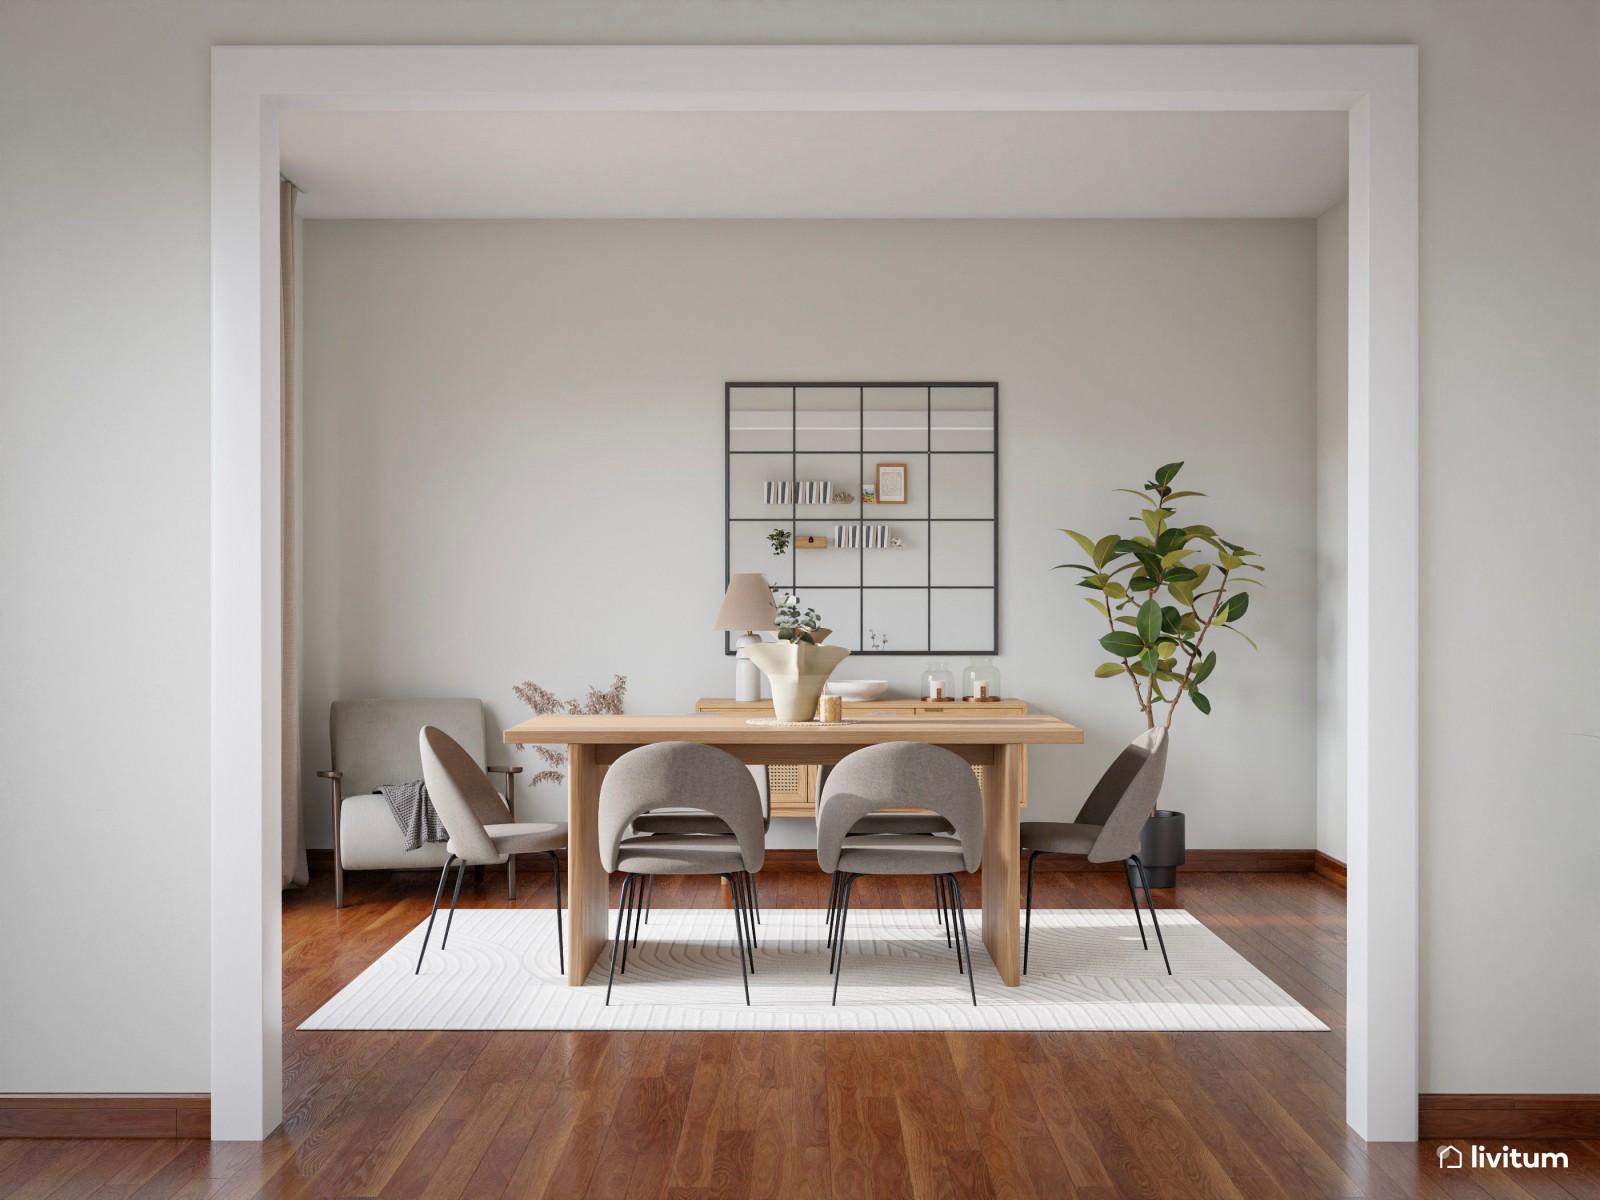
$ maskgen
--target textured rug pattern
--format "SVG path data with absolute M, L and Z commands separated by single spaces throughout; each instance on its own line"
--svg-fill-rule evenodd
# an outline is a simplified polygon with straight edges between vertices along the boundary
M 558 972 L 555 922 L 550 912 L 530 909 L 465 909 L 457 912 L 448 950 L 439 950 L 442 913 L 420 975 L 412 975 L 425 924 L 420 924 L 301 1025 L 301 1029 L 400 1030 L 606 1029 L 885 1031 L 995 1030 L 1320 1031 L 1327 1027 L 1191 915 L 1178 909 L 1160 912 L 1175 975 L 1167 976 L 1146 915 L 1149 951 L 1142 948 L 1132 909 L 1036 911 L 1030 968 L 1020 988 L 1004 987 L 981 942 L 981 912 L 968 910 L 967 923 L 977 968 L 977 1008 L 933 910 L 852 909 L 838 1007 L 832 1007 L 822 910 L 764 910 L 750 986 L 752 1006 L 745 1006 L 730 909 L 656 909 L 652 915 L 604 1007 L 609 947 L 582 988 L 569 988 Z

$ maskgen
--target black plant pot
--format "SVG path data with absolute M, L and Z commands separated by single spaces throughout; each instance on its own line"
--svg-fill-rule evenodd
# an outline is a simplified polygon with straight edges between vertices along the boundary
M 1158 809 L 1141 830 L 1139 854 L 1150 888 L 1170 888 L 1176 885 L 1176 868 L 1185 862 L 1185 814 L 1179 811 Z M 1136 873 L 1130 872 L 1134 877 L 1133 883 L 1138 884 Z

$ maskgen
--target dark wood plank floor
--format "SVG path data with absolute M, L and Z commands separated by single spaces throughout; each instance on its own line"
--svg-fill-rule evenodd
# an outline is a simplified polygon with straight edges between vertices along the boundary
M 356 875 L 346 910 L 333 912 L 327 878 L 284 898 L 286 1123 L 265 1144 L 0 1140 L 0 1196 L 40 1198 L 462 1197 L 751 1198 L 853 1197 L 1222 1200 L 1600 1198 L 1600 1144 L 1562 1143 L 1573 1159 L 1569 1171 L 1439 1171 L 1433 1145 L 1365 1145 L 1343 1125 L 1344 893 L 1314 875 L 1190 874 L 1159 902 L 1186 907 L 1332 1027 L 1324 1034 L 915 1034 L 451 1032 L 297 1032 L 294 1026 L 427 915 L 433 881 L 416 875 Z M 1040 871 L 1038 901 L 1045 906 L 1122 907 L 1128 900 L 1118 876 Z M 826 901 L 824 876 L 789 870 L 763 879 L 764 904 L 818 908 Z M 925 882 L 863 881 L 857 904 L 924 906 Z M 697 907 L 721 902 L 716 882 L 661 880 L 654 903 Z M 518 907 L 549 907 L 549 876 L 529 861 Z M 504 906 L 503 877 L 493 872 L 482 885 L 468 879 L 463 904 Z

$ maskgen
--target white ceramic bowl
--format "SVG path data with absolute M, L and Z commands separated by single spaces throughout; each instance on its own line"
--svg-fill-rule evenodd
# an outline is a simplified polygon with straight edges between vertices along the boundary
M 825 686 L 825 694 L 836 695 L 847 701 L 864 701 L 876 699 L 887 691 L 889 685 L 887 680 L 870 680 L 842 679 L 829 681 Z

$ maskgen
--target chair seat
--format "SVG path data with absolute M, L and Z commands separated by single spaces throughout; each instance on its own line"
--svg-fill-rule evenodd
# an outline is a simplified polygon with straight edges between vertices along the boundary
M 484 829 L 500 856 L 495 862 L 504 862 L 511 854 L 544 852 L 565 849 L 567 844 L 567 825 L 563 823 L 503 823 L 485 825 Z M 447 845 L 448 852 L 459 856 L 460 851 L 453 838 Z M 471 865 L 484 865 L 472 861 Z
M 966 871 L 961 842 L 955 838 L 918 834 L 881 834 L 848 837 L 844 840 L 837 864 L 837 870 L 852 873 L 883 875 L 942 874 Z
M 623 840 L 619 847 L 617 869 L 636 874 L 718 874 L 745 871 L 747 867 L 736 839 L 730 835 L 646 835 Z
M 1041 822 L 1026 822 L 1021 825 L 1021 846 L 1026 849 L 1050 853 L 1088 855 L 1104 826 L 1088 824 Z
M 632 826 L 636 833 L 656 835 L 729 835 L 730 831 L 726 823 L 719 818 L 703 812 L 659 812 L 646 814 L 634 819 Z
M 847 837 L 901 834 L 954 834 L 954 826 L 945 818 L 933 812 L 897 812 L 893 813 L 872 813 L 862 817 L 851 827 Z

